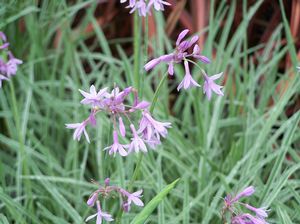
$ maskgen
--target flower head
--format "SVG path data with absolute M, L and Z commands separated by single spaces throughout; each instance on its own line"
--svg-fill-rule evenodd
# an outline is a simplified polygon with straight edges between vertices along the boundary
M 196 44 L 197 40 L 198 42 L 199 36 L 195 35 L 189 40 L 183 40 L 189 31 L 190 30 L 186 29 L 179 34 L 177 39 L 176 42 L 176 47 L 173 53 L 163 55 L 148 62 L 144 67 L 146 71 L 148 71 L 156 67 L 159 63 L 164 62 L 168 64 L 168 73 L 171 75 L 175 74 L 174 73 L 174 63 L 180 63 L 184 60 L 185 62 L 187 58 L 192 57 L 199 60 L 205 64 L 210 63 L 210 61 L 206 56 L 202 55 L 201 54 L 200 47 Z M 196 85 L 196 81 L 195 83 L 194 80 L 190 80 L 191 76 L 186 76 L 186 81 L 185 79 L 186 85 L 186 87 L 188 83 L 193 83 L 193 85 Z M 193 47 L 193 50 L 191 54 L 187 51 L 192 47 Z M 181 84 L 184 85 L 184 83 Z M 186 64 L 185 67 L 186 69 Z
M 103 150 L 105 150 L 109 149 L 109 155 L 110 155 L 118 153 L 122 156 L 127 156 L 127 153 L 124 148 L 126 146 L 121 144 L 118 141 L 118 135 L 117 131 L 113 131 L 113 138 L 114 140 L 112 145 L 108 147 L 107 147 Z
M 84 91 L 80 89 L 79 90 L 79 91 L 84 97 L 83 101 L 82 99 L 81 102 L 83 104 L 89 104 L 95 107 L 97 106 L 102 107 L 103 107 L 103 105 L 102 100 L 107 93 L 107 88 L 104 88 L 102 89 L 97 93 L 96 89 L 94 85 L 91 85 L 90 89 L 90 93 Z
M 168 133 L 167 128 L 169 128 L 171 127 L 171 123 L 167 122 L 161 122 L 157 121 L 152 117 L 148 111 L 145 111 L 144 110 L 142 119 L 141 119 L 139 128 L 138 133 L 142 133 L 145 140 L 149 141 L 154 138 L 156 138 L 158 141 L 159 139 L 159 135 L 165 138 L 166 137 Z
M 113 221 L 112 215 L 111 215 L 107 213 L 102 211 L 101 208 L 100 203 L 101 202 L 97 201 L 97 213 L 94 214 L 86 218 L 86 222 L 96 217 L 96 224 L 101 224 L 103 219 L 109 222 Z
M 143 190 L 140 190 L 133 193 L 130 193 L 123 189 L 121 189 L 120 192 L 124 197 L 127 197 L 127 201 L 124 202 L 123 205 L 124 210 L 127 212 L 130 210 L 132 201 L 135 205 L 142 207 L 144 206 L 144 204 L 141 200 Z
M 222 75 L 224 73 L 220 73 L 215 75 L 214 75 L 210 77 L 205 74 L 204 75 L 205 83 L 204 81 L 203 89 L 204 95 L 205 93 L 207 97 L 209 101 L 210 100 L 212 95 L 212 91 L 216 93 L 218 95 L 223 96 L 224 94 L 221 89 L 223 88 L 223 86 L 217 85 L 214 81 L 214 80 L 219 79 Z
M 232 202 L 236 202 L 237 201 L 241 198 L 244 197 L 248 197 L 252 195 L 255 191 L 255 188 L 252 186 L 250 186 L 246 188 L 235 196 L 232 200 Z
M 163 0 L 150 0 L 147 7 L 148 12 L 153 5 L 154 7 L 154 9 L 158 11 L 164 11 L 164 7 L 165 5 L 168 6 L 172 5 L 168 2 Z
M 8 50 L 9 44 L 7 41 L 6 35 L 2 32 L 0 31 L 0 54 L 1 56 L 2 54 L 3 58 L 0 56 L 0 89 L 2 86 L 2 81 L 5 80 L 9 80 L 10 77 L 16 74 L 16 73 L 18 69 L 18 65 L 22 64 L 23 62 L 20 60 L 14 57 L 12 53 Z
M 178 92 L 182 87 L 185 89 L 187 89 L 193 86 L 200 87 L 200 85 L 192 78 L 189 68 L 188 62 L 186 61 L 184 61 L 185 71 L 186 72 L 185 75 L 184 79 L 182 81 L 177 88 Z
M 87 124 L 87 122 L 88 120 L 84 121 L 82 123 L 78 123 L 66 124 L 66 128 L 71 129 L 75 129 L 73 136 L 74 141 L 75 140 L 78 140 L 79 141 L 81 137 L 82 133 L 84 133 L 85 137 L 89 144 L 90 142 L 89 137 L 87 133 L 85 128 Z
M 267 212 L 268 210 L 264 207 L 260 208 L 256 208 L 248 204 L 245 204 L 238 201 L 242 198 L 251 196 L 255 191 L 254 187 L 253 186 L 249 186 L 233 197 L 231 195 L 227 195 L 224 200 L 225 204 L 223 208 L 222 216 L 224 217 L 224 212 L 229 211 L 231 214 L 231 223 L 234 224 L 267 224 L 267 221 L 265 220 L 268 216 Z M 237 213 L 237 209 L 234 205 L 239 204 L 243 206 L 247 209 L 255 213 L 255 216 L 252 215 L 248 213 Z
M 151 8 L 154 7 L 154 9 L 158 11 L 162 11 L 164 10 L 164 6 L 167 6 L 172 5 L 166 1 L 162 0 L 151 0 L 148 2 L 148 6 L 145 0 L 129 0 L 129 4 L 127 7 L 127 8 L 131 8 L 130 14 L 137 10 L 139 15 L 144 17 L 148 14 L 151 14 Z M 121 3 L 123 3 L 127 2 L 127 0 L 120 0 Z
M 140 150 L 144 152 L 147 152 L 147 150 L 146 146 L 144 142 L 139 136 L 133 124 L 130 125 L 130 126 L 133 136 L 134 137 L 130 140 L 132 140 L 128 147 L 129 149 L 128 148 L 128 153 L 130 153 L 134 150 L 136 153 L 140 151 Z

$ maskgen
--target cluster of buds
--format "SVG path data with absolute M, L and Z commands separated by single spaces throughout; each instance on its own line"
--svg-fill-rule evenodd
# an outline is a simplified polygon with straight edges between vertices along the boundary
M 189 62 L 195 63 L 189 58 L 197 59 L 206 64 L 210 63 L 210 59 L 201 54 L 200 46 L 196 43 L 200 37 L 196 35 L 191 38 L 191 40 L 183 40 L 189 31 L 188 29 L 184 29 L 179 35 L 176 42 L 176 47 L 173 53 L 163 55 L 148 62 L 144 67 L 146 71 L 148 71 L 154 68 L 162 62 L 168 63 L 168 71 L 169 75 L 174 76 L 174 64 L 176 64 L 184 62 L 185 74 L 184 78 L 177 88 L 178 92 L 182 88 L 187 89 L 194 86 L 201 87 L 192 77 L 189 67 Z M 218 95 L 222 96 L 224 95 L 222 91 L 222 86 L 216 84 L 214 81 L 222 76 L 223 72 L 212 76 L 208 76 L 202 68 L 201 73 L 204 79 L 203 90 L 209 100 L 211 99 L 212 92 L 214 92 Z M 192 49 L 190 54 L 189 51 L 190 49 Z
M 239 202 L 240 199 L 244 197 L 248 197 L 252 195 L 255 191 L 254 186 L 250 186 L 246 188 L 241 192 L 233 197 L 231 195 L 227 195 L 224 200 L 224 206 L 222 212 L 222 216 L 226 224 L 225 212 L 229 212 L 230 214 L 231 224 L 267 224 L 269 223 L 265 220 L 268 216 L 267 212 L 268 212 L 266 208 L 257 208 L 245 203 Z M 236 205 L 240 205 L 251 211 L 255 213 L 255 215 L 253 215 L 249 213 L 238 212 L 237 209 Z
M 132 193 L 129 192 L 124 189 L 117 186 L 110 186 L 110 180 L 108 177 L 105 181 L 105 186 L 103 187 L 99 185 L 98 184 L 98 189 L 91 194 L 87 202 L 88 206 L 92 207 L 96 204 L 97 209 L 97 213 L 94 214 L 88 217 L 87 217 L 86 221 L 88 221 L 96 217 L 96 222 L 97 224 L 102 223 L 103 219 L 109 222 L 113 220 L 112 215 L 102 211 L 100 202 L 99 197 L 107 198 L 114 194 L 116 194 L 121 197 L 122 203 L 122 208 L 125 212 L 129 212 L 131 207 L 132 203 L 143 208 L 144 204 L 141 199 L 143 190 L 140 190 L 136 192 Z
M 162 0 L 149 0 L 148 5 L 145 0 L 122 0 L 119 2 L 124 3 L 128 1 L 129 1 L 129 6 L 128 4 L 127 8 L 131 8 L 130 14 L 137 10 L 139 15 L 145 17 L 146 15 L 151 13 L 151 9 L 153 6 L 155 10 L 160 11 L 164 11 L 164 7 L 165 5 L 167 6 L 172 5 L 166 1 Z
M 171 127 L 171 123 L 167 122 L 160 122 L 155 120 L 152 116 L 149 110 L 150 103 L 146 101 L 139 101 L 137 90 L 132 87 L 127 87 L 121 92 L 118 87 L 114 88 L 111 93 L 107 92 L 107 88 L 101 89 L 98 93 L 93 85 L 90 88 L 90 93 L 80 90 L 79 91 L 85 97 L 80 103 L 92 106 L 91 107 L 91 111 L 89 117 L 81 123 L 66 124 L 66 127 L 70 129 L 75 129 L 73 136 L 74 140 L 80 140 L 82 134 L 84 134 L 88 142 L 90 142 L 89 137 L 86 131 L 86 126 L 89 124 L 96 127 L 96 114 L 103 111 L 109 115 L 113 124 L 113 144 L 104 150 L 108 150 L 110 155 L 118 153 L 122 156 L 127 156 L 129 153 L 142 151 L 147 153 L 147 149 L 146 145 L 153 149 L 161 143 L 161 137 L 165 138 L 168 132 L 167 129 Z M 131 142 L 128 144 L 121 144 L 119 140 L 120 137 L 125 138 L 127 134 L 125 122 L 123 121 L 126 119 L 131 131 Z M 137 130 L 132 122 L 131 115 L 139 115 L 140 119 L 138 121 L 139 127 Z M 134 97 L 133 103 L 130 107 L 128 97 L 132 93 Z M 128 104 L 124 104 L 126 100 Z
M 9 80 L 11 77 L 12 76 L 16 74 L 18 68 L 17 68 L 19 64 L 22 64 L 22 61 L 14 57 L 12 53 L 8 50 L 9 44 L 7 41 L 6 35 L 2 32 L 0 30 L 0 89 L 2 86 L 2 81 L 5 80 Z

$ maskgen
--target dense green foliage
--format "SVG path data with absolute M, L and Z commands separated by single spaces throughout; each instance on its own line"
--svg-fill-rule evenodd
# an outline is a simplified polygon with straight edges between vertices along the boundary
M 220 223 L 220 212 L 226 192 L 236 192 L 252 183 L 258 190 L 250 200 L 254 206 L 269 206 L 271 210 L 269 220 L 274 223 L 300 223 L 300 175 L 299 136 L 299 110 L 289 117 L 284 112 L 300 91 L 300 81 L 298 73 L 292 81 L 287 74 L 296 73 L 297 59 L 296 52 L 286 19 L 274 31 L 272 37 L 268 42 L 251 48 L 247 46 L 247 24 L 263 1 L 259 1 L 249 9 L 244 8 L 244 17 L 236 31 L 230 33 L 237 0 L 228 5 L 223 1 L 216 10 L 211 9 L 209 27 L 200 34 L 202 38 L 207 34 L 203 53 L 211 58 L 214 48 L 216 53 L 212 64 L 204 66 L 210 75 L 224 71 L 227 75 L 224 97 L 213 96 L 212 101 L 207 101 L 200 88 L 173 94 L 183 75 L 183 67 L 177 66 L 175 70 L 178 77 L 167 82 L 159 95 L 154 114 L 160 120 L 170 120 L 173 124 L 168 137 L 156 151 L 151 151 L 143 157 L 141 169 L 134 184 L 134 189 L 144 189 L 143 200 L 146 204 L 168 184 L 180 177 L 179 182 L 148 219 L 148 223 Z M 84 218 L 95 212 L 86 206 L 86 199 L 96 187 L 88 181 L 94 179 L 103 182 L 106 177 L 111 177 L 111 181 L 125 187 L 130 182 L 138 155 L 134 154 L 125 158 L 108 156 L 102 149 L 111 143 L 111 130 L 109 119 L 102 114 L 96 128 L 87 128 L 91 138 L 91 145 L 82 140 L 78 143 L 72 139 L 72 131 L 65 129 L 64 124 L 81 121 L 88 115 L 88 108 L 80 105 L 81 96 L 77 89 L 87 90 L 92 82 L 99 88 L 116 84 L 122 88 L 139 81 L 145 99 L 152 101 L 154 90 L 167 68 L 164 64 L 147 75 L 141 69 L 147 58 L 126 55 L 122 47 L 124 43 L 133 44 L 135 38 L 107 40 L 93 15 L 96 1 L 78 1 L 72 5 L 62 1 L 41 1 L 40 7 L 33 1 L 2 1 L 0 9 L 0 29 L 6 33 L 16 56 L 24 61 L 15 77 L 9 82 L 4 82 L 0 94 L 0 223 L 83 223 Z M 164 19 L 161 13 L 156 13 L 157 37 L 148 42 L 155 48 L 155 57 L 172 50 L 173 42 L 164 33 Z M 87 44 L 83 30 L 87 23 L 93 24 L 95 32 L 95 42 Z M 289 53 L 293 63 L 291 68 L 283 72 L 279 71 L 278 64 Z M 84 8 L 86 12 L 78 28 L 72 29 L 73 21 L 79 10 Z M 123 215 L 122 223 L 130 223 L 142 208 L 133 208 L 132 212 Z M 276 92 L 276 86 L 283 81 L 289 81 L 289 88 L 281 95 Z M 106 203 L 105 207 L 115 216 L 118 212 L 119 204 Z M 54 47 L 54 36 L 59 28 L 60 35 L 58 46 Z M 198 81 L 200 77 L 195 67 L 194 75 Z M 174 97 L 173 104 L 169 106 L 169 96 Z M 280 41 L 283 35 L 287 38 L 287 44 Z M 220 22 L 225 21 L 224 27 L 220 30 Z M 258 57 L 258 62 L 254 64 L 253 56 Z M 137 61 L 134 68 L 134 57 Z M 85 69 L 88 64 L 89 72 Z

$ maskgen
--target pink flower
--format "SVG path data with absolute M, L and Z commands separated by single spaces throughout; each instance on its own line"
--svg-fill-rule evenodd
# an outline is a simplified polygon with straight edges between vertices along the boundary
M 158 11 L 164 11 L 164 5 L 168 6 L 172 5 L 166 1 L 162 0 L 150 0 L 148 4 L 147 10 L 149 11 L 152 6 L 154 6 L 154 9 Z
M 115 154 L 118 153 L 122 156 L 127 156 L 128 154 L 125 150 L 124 148 L 125 146 L 119 143 L 118 140 L 118 135 L 117 131 L 113 131 L 113 138 L 114 140 L 112 145 L 108 147 L 107 146 L 104 150 L 110 149 L 109 150 L 109 155 Z
M 123 122 L 122 117 L 119 117 L 119 129 L 122 136 L 125 137 L 126 133 L 126 131 L 125 126 Z
M 8 78 L 11 76 L 16 74 L 18 67 L 18 65 L 23 63 L 22 61 L 14 57 L 12 53 L 10 52 L 8 52 L 9 57 L 9 61 L 6 64 L 6 74 Z
M 143 110 L 147 109 L 150 105 L 150 103 L 146 101 L 142 101 L 138 103 L 136 104 L 138 105 L 133 106 L 129 111 L 129 112 L 133 112 L 137 110 Z
M 198 41 L 199 37 L 197 36 L 192 37 L 189 41 L 187 40 L 183 41 L 183 40 L 189 31 L 188 29 L 184 29 L 178 36 L 176 43 L 176 48 L 174 52 L 170 54 L 160 56 L 160 57 L 153 59 L 147 63 L 144 67 L 145 70 L 148 71 L 156 67 L 159 63 L 164 62 L 168 64 L 168 73 L 171 75 L 175 74 L 174 73 L 174 63 L 180 63 L 185 59 L 189 57 L 193 57 L 197 59 L 198 59 L 204 63 L 210 63 L 210 60 L 206 57 L 200 54 L 200 49 L 198 45 L 194 45 L 193 53 L 191 54 L 188 53 L 188 49 L 190 48 Z
M 87 133 L 85 128 L 87 124 L 88 120 L 83 121 L 82 123 L 78 123 L 66 124 L 66 128 L 71 129 L 75 129 L 73 136 L 74 141 L 75 140 L 78 140 L 79 141 L 81 137 L 81 136 L 83 132 L 88 143 L 90 143 L 89 137 Z
M 105 212 L 102 212 L 101 208 L 100 203 L 101 202 L 97 201 L 97 213 L 88 217 L 87 216 L 86 222 L 94 218 L 95 216 L 96 218 L 96 224 L 101 224 L 103 219 L 109 222 L 113 221 L 112 215 L 109 214 Z
M 188 61 L 184 61 L 185 71 L 185 76 L 181 83 L 180 83 L 177 88 L 178 92 L 182 87 L 185 89 L 187 89 L 193 86 L 201 87 L 200 86 L 192 77 L 189 69 Z
M 132 8 L 130 12 L 131 13 L 132 13 L 137 10 L 138 10 L 139 17 L 140 16 L 141 16 L 145 17 L 147 13 L 146 4 L 144 0 L 138 0 Z
M 130 193 L 123 189 L 120 189 L 120 193 L 125 197 L 127 197 L 127 201 L 125 203 L 124 201 L 123 207 L 126 212 L 128 212 L 130 210 L 132 201 L 135 205 L 142 207 L 144 206 L 144 204 L 141 200 L 142 194 L 143 190 L 140 190 L 136 192 L 132 193 Z
M 255 191 L 255 188 L 252 186 L 250 186 L 246 188 L 238 194 L 232 199 L 232 203 L 237 201 L 241 198 L 244 197 L 248 197 L 252 195 Z
M 242 214 L 232 217 L 231 223 L 234 224 L 269 224 L 263 219 L 262 219 L 255 217 L 250 214 L 246 213 L 247 214 Z
M 130 126 L 133 136 L 134 137 L 130 140 L 132 140 L 128 147 L 129 148 L 128 153 L 130 153 L 134 150 L 136 153 L 140 151 L 140 150 L 144 152 L 147 152 L 147 149 L 145 144 L 143 140 L 139 137 L 133 124 L 130 125 Z
M 90 88 L 90 93 L 88 93 L 84 91 L 79 89 L 79 91 L 84 97 L 83 101 L 82 99 L 81 102 L 83 104 L 89 104 L 95 107 L 96 106 L 102 107 L 103 106 L 101 100 L 102 100 L 105 95 L 106 97 L 107 92 L 107 88 L 102 89 L 97 93 L 96 89 L 94 85 L 91 85 Z
M 93 193 L 89 198 L 87 202 L 87 204 L 89 207 L 93 207 L 95 203 L 98 198 L 98 192 L 97 191 Z
M 155 138 L 159 140 L 159 135 L 160 135 L 165 138 L 166 137 L 168 133 L 167 128 L 171 128 L 171 123 L 167 122 L 160 122 L 153 119 L 153 118 L 148 111 L 144 111 L 143 114 L 143 116 L 140 122 L 138 133 L 143 133 L 144 138 L 148 141 L 150 141 L 151 138 L 153 141 L 152 136 L 156 136 L 157 137 Z
M 221 77 L 223 73 L 219 73 L 219 74 L 214 75 L 210 77 L 205 74 L 204 75 L 205 81 L 203 87 L 203 91 L 206 95 L 209 101 L 211 99 L 212 91 L 216 93 L 218 95 L 223 96 L 224 94 L 221 89 L 224 87 L 219 85 L 218 85 L 213 81 Z
M 250 210 L 254 212 L 255 212 L 258 217 L 264 218 L 268 217 L 267 210 L 265 207 L 261 208 L 256 208 L 248 204 L 245 204 L 245 207 Z

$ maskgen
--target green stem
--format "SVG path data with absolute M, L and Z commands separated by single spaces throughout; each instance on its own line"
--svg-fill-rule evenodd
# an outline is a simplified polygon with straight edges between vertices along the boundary
M 139 174 L 143 158 L 144 158 L 144 154 L 140 152 L 136 166 L 134 170 L 133 175 L 129 183 L 128 190 L 131 191 L 132 191 L 133 186 L 134 182 L 137 178 Z M 160 82 L 154 94 L 151 105 L 149 111 L 151 113 L 153 113 L 160 91 L 162 88 L 164 83 L 168 76 L 168 73 L 166 72 Z M 123 210 L 120 210 L 116 219 L 116 223 L 118 224 L 121 223 L 121 219 L 123 214 Z
M 20 117 L 19 115 L 15 91 L 14 86 L 12 80 L 9 85 L 10 87 L 11 94 L 12 100 L 13 113 L 16 127 L 16 129 L 18 136 L 19 146 L 17 175 L 16 182 L 17 180 L 16 186 L 17 184 L 17 195 L 20 196 L 21 194 L 21 179 L 20 175 L 28 175 L 28 173 L 27 160 L 24 146 L 24 142 L 21 129 L 20 121 Z M 27 184 L 25 184 L 25 187 L 27 187 Z M 24 181 L 27 182 L 28 184 L 28 181 Z
M 139 72 L 140 68 L 140 53 L 141 31 L 140 20 L 139 16 L 137 12 L 135 12 L 134 15 L 134 62 L 133 85 L 139 92 L 140 88 L 140 76 Z

